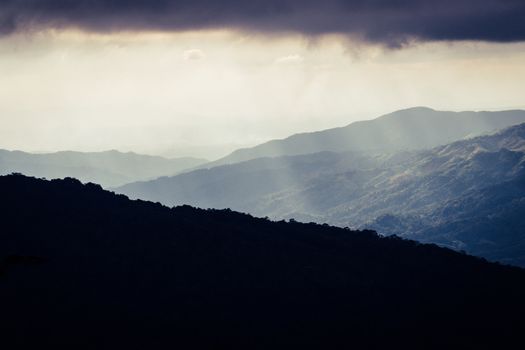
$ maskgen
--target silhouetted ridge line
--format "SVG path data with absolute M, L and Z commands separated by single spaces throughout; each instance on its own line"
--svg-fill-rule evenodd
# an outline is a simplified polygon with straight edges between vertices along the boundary
M 196 346 L 210 348 L 282 348 L 301 345 L 323 348 L 338 346 L 350 347 L 362 342 L 370 346 L 392 345 L 393 335 L 408 343 L 425 338 L 427 344 L 453 344 L 486 345 L 491 336 L 520 337 L 525 328 L 522 316 L 525 311 L 525 274 L 523 270 L 492 263 L 433 245 L 425 245 L 395 237 L 380 237 L 372 231 L 355 231 L 323 225 L 268 220 L 226 210 L 205 210 L 184 206 L 172 208 L 111 193 L 94 184 L 83 184 L 73 179 L 47 181 L 18 175 L 0 177 L 2 223 L 0 259 L 31 260 L 45 261 L 23 269 L 14 266 L 0 277 L 3 342 L 27 346 L 64 345 L 93 348 L 110 345 L 122 348 Z
M 426 149 L 456 141 L 465 138 L 483 134 L 514 125 L 525 122 L 525 110 L 513 110 L 493 112 L 483 111 L 479 112 L 467 111 L 461 112 L 439 111 L 425 107 L 414 107 L 393 112 L 371 120 L 358 121 L 345 126 L 313 132 L 300 133 L 292 135 L 284 139 L 273 140 L 250 148 L 239 149 L 220 159 L 200 166 L 209 168 L 217 165 L 230 164 L 262 157 L 275 157 L 315 153 L 324 151 L 341 152 L 349 151 L 374 152 Z

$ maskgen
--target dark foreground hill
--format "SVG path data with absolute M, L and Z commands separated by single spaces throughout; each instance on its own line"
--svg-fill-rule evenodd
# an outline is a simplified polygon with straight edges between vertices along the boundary
M 402 340 L 404 347 L 428 348 L 438 343 L 444 346 L 463 344 L 472 348 L 493 341 L 501 348 L 502 342 L 519 338 L 525 330 L 525 271 L 492 263 L 433 245 L 424 245 L 394 237 L 381 238 L 372 231 L 356 231 L 315 224 L 274 222 L 226 210 L 202 210 L 184 206 L 171 209 L 154 203 L 132 200 L 103 190 L 98 185 L 84 184 L 72 179 L 46 181 L 18 175 L 0 177 L 2 228 L 0 232 L 0 258 L 2 262 L 0 284 L 1 331 L 3 345 L 16 341 L 25 346 L 43 347 L 49 343 L 79 347 L 99 348 L 109 345 L 119 349 L 140 348 L 270 348 L 306 346 L 324 348 L 360 348 L 393 345 L 392 340 Z

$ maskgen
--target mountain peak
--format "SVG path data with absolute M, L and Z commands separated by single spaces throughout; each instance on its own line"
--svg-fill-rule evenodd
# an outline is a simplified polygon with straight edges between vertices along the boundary
M 415 107 L 410 107 L 398 110 L 391 113 L 390 114 L 400 113 L 413 112 L 426 112 L 431 111 L 438 112 L 438 111 L 432 108 L 425 106 L 413 106 Z

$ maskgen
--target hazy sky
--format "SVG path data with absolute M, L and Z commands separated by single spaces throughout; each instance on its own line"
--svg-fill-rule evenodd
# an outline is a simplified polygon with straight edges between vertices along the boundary
M 236 1 L 158 1 L 166 7 L 150 8 L 146 1 L 14 1 L 0 3 L 0 148 L 40 151 L 73 150 L 93 151 L 109 149 L 168 155 L 194 155 L 215 158 L 235 148 L 301 132 L 345 125 L 356 120 L 371 118 L 397 109 L 422 105 L 444 110 L 468 110 L 525 108 L 525 49 L 523 24 L 512 17 L 525 12 L 517 1 L 486 1 L 486 9 L 467 16 L 472 0 L 444 1 L 449 7 L 428 9 L 428 1 L 397 1 L 404 6 L 417 6 L 418 14 L 380 7 L 350 8 L 346 14 L 332 9 L 341 4 L 388 3 L 331 0 L 323 2 L 305 1 L 304 9 L 295 1 L 269 1 L 277 5 L 261 15 L 255 10 L 266 9 L 260 1 L 243 2 L 255 4 L 254 9 L 235 6 Z M 191 6 L 195 3 L 213 8 L 214 22 Z M 172 4 L 183 4 L 183 11 L 170 12 Z M 115 5 L 109 13 L 105 7 L 108 2 Z M 231 11 L 220 10 L 216 3 L 222 4 Z M 383 23 L 375 27 L 370 23 L 381 19 Z M 487 12 L 501 15 L 487 19 Z M 62 4 L 63 8 L 43 5 Z M 420 24 L 427 17 L 427 25 Z

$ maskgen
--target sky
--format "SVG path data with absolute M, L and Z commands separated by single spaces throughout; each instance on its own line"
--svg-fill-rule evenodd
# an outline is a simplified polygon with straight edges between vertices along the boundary
M 39 152 L 65 150 L 98 151 L 110 149 L 168 156 L 196 156 L 214 159 L 236 149 L 301 132 L 336 127 L 408 107 L 426 106 L 442 110 L 496 110 L 525 108 L 525 2 L 512 0 L 396 1 L 331 0 L 237 1 L 185 0 L 133 1 L 113 0 L 0 0 L 0 148 Z

